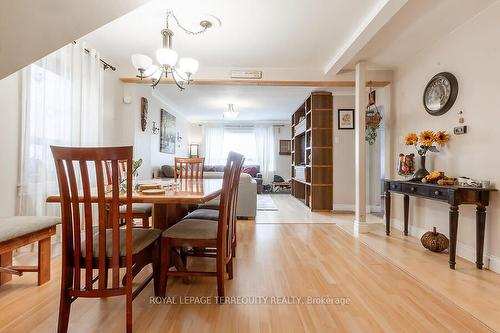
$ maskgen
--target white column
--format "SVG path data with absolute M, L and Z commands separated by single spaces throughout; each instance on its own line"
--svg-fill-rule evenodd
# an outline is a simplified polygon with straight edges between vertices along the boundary
M 355 210 L 354 233 L 365 233 L 369 231 L 369 226 L 366 221 L 366 192 L 367 188 L 366 183 L 366 161 L 365 120 L 365 115 L 367 102 L 366 83 L 366 65 L 364 62 L 356 63 L 355 86 Z

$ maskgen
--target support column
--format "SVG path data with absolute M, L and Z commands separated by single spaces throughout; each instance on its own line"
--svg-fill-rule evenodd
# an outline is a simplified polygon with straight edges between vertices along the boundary
M 365 129 L 365 125 L 366 121 L 365 116 L 367 102 L 366 83 L 366 65 L 363 61 L 356 64 L 355 85 L 355 210 L 354 233 L 365 233 L 369 231 L 369 226 L 366 221 L 366 162 L 366 152 Z

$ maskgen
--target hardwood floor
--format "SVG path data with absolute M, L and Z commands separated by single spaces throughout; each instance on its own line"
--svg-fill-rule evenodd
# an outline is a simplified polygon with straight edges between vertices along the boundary
M 235 261 L 235 279 L 227 282 L 227 296 L 303 296 L 342 297 L 351 300 L 349 305 L 237 305 L 151 304 L 149 299 L 153 292 L 151 283 L 138 297 L 133 304 L 134 328 L 135 332 L 235 332 L 301 332 L 326 332 L 331 331 L 348 332 L 455 331 L 484 332 L 490 329 L 471 315 L 442 296 L 431 291 L 409 275 L 333 224 L 256 224 L 252 221 L 239 221 L 238 257 Z M 36 277 L 27 274 L 0 288 L 0 332 L 47 332 L 55 330 L 58 310 L 60 260 L 57 256 L 53 261 L 52 280 L 44 286 L 36 287 Z M 124 324 L 124 298 L 110 298 L 105 300 L 91 299 L 79 299 L 73 305 L 70 322 L 70 332 L 123 332 Z M 216 296 L 216 284 L 214 278 L 195 278 L 187 285 L 177 278 L 172 278 L 167 289 L 167 296 Z M 192 266 L 205 266 L 204 260 L 192 260 Z M 19 260 L 31 260 L 29 255 Z
M 278 209 L 277 211 L 257 211 L 257 215 L 255 220 L 257 224 L 280 223 L 290 223 L 297 224 L 308 223 L 335 223 L 331 213 L 325 212 L 311 212 L 309 208 L 301 203 L 300 201 L 289 194 L 271 194 L 270 196 Z

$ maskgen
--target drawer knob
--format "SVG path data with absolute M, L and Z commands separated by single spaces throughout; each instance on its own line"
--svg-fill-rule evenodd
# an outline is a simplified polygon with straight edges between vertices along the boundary
M 440 191 L 437 190 L 433 193 L 436 195 L 440 195 L 441 194 Z
M 411 191 L 416 191 L 416 187 L 411 187 Z

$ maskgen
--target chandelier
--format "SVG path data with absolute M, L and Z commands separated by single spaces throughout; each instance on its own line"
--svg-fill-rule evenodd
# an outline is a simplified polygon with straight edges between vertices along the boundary
M 223 117 L 227 119 L 235 119 L 239 117 L 239 112 L 234 110 L 234 105 L 232 104 L 228 104 L 228 108 L 227 110 L 223 112 Z
M 190 35 L 198 35 L 203 33 L 215 25 L 220 26 L 220 20 L 213 16 L 208 16 L 200 21 L 201 30 L 197 31 L 191 31 L 181 25 L 178 19 L 172 11 L 167 11 L 166 16 L 166 27 L 161 31 L 162 39 L 162 48 L 156 49 L 156 59 L 159 65 L 153 64 L 153 60 L 148 56 L 141 54 L 132 54 L 131 59 L 133 65 L 139 73 L 136 77 L 142 79 L 151 79 L 153 88 L 157 86 L 163 77 L 167 78 L 171 77 L 180 90 L 184 90 L 186 84 L 192 83 L 192 75 L 196 73 L 199 67 L 198 61 L 193 58 L 182 58 L 177 62 L 178 56 L 177 52 L 172 48 L 172 40 L 174 35 L 173 31 L 169 28 L 169 19 L 172 18 L 177 26 L 186 33 Z

